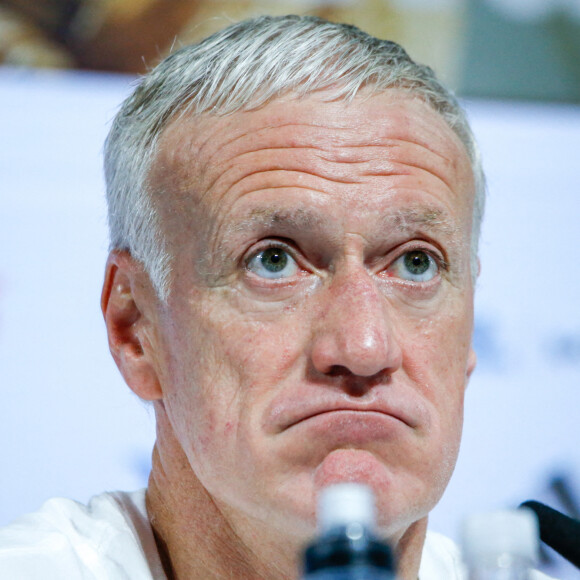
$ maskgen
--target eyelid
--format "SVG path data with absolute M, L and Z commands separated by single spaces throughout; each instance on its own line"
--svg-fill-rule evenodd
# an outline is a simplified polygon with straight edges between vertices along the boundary
M 280 238 L 267 238 L 259 241 L 255 244 L 244 254 L 243 261 L 245 267 L 247 268 L 251 260 L 256 257 L 259 253 L 271 248 L 278 248 L 283 250 L 288 253 L 291 258 L 297 263 L 300 268 L 304 269 L 298 251 L 292 245 Z
M 412 240 L 412 241 L 404 243 L 391 252 L 391 258 L 387 261 L 388 265 L 383 271 L 390 281 L 407 285 L 416 289 L 433 287 L 441 277 L 443 273 L 447 271 L 449 267 L 443 256 L 442 250 L 431 242 L 424 240 Z M 404 270 L 404 260 L 406 256 L 415 252 L 419 252 L 428 256 L 430 263 L 428 270 L 424 273 L 420 274 L 414 274 L 408 271 L 406 276 Z M 427 275 L 426 279 L 421 279 L 428 271 L 435 269 L 431 276 Z
M 246 270 L 250 271 L 248 267 L 250 261 L 256 257 L 259 253 L 271 248 L 279 248 L 288 253 L 291 258 L 295 261 L 300 270 L 314 272 L 318 270 L 310 264 L 305 263 L 304 257 L 293 241 L 282 238 L 273 237 L 259 240 L 252 245 L 245 253 L 242 258 L 242 262 Z M 444 252 L 435 244 L 427 240 L 420 239 L 404 243 L 390 251 L 387 256 L 386 265 L 382 271 L 389 271 L 399 259 L 409 252 L 418 251 L 424 252 L 434 260 L 439 270 L 447 272 L 450 267 L 444 256 Z
M 243 267 L 246 274 L 255 284 L 258 280 L 260 284 L 267 283 L 267 285 L 288 285 L 296 283 L 307 275 L 317 273 L 317 269 L 306 259 L 301 251 L 293 241 L 282 238 L 271 237 L 259 240 L 252 245 L 246 252 L 242 260 Z M 278 249 L 283 251 L 288 254 L 289 258 L 294 264 L 296 271 L 292 274 L 288 276 L 262 276 L 255 271 L 251 266 L 252 261 L 269 249 Z
M 432 243 L 424 240 L 416 240 L 411 242 L 405 243 L 398 247 L 393 251 L 394 257 L 389 260 L 389 266 L 385 269 L 388 269 L 407 253 L 416 251 L 417 252 L 423 252 L 431 257 L 436 263 L 441 270 L 448 271 L 449 269 L 449 264 L 446 260 L 443 252 Z

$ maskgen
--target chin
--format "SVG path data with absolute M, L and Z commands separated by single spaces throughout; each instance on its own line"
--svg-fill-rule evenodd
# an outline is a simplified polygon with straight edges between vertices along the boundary
M 431 486 L 427 487 L 430 482 L 425 482 L 417 476 L 403 472 L 396 472 L 370 452 L 361 450 L 343 449 L 331 452 L 318 467 L 314 475 L 314 496 L 318 494 L 322 488 L 337 483 L 360 483 L 368 486 L 373 490 L 375 497 L 378 527 L 381 535 L 398 541 L 407 530 L 415 523 L 426 518 L 438 501 L 441 494 Z

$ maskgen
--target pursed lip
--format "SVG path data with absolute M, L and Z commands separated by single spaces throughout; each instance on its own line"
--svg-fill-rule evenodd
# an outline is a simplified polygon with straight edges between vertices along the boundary
M 281 432 L 296 426 L 304 422 L 319 416 L 342 412 L 361 413 L 361 417 L 367 413 L 371 415 L 380 414 L 399 421 L 410 428 L 416 428 L 419 424 L 418 418 L 405 410 L 403 408 L 384 401 L 374 401 L 366 403 L 358 401 L 321 401 L 316 404 L 300 405 L 295 408 L 291 406 L 286 409 L 274 410 L 274 422 L 277 432 Z

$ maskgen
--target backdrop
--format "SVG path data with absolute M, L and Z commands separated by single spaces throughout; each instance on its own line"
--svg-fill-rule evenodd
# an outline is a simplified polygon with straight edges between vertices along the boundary
M 0 68 L 0 524 L 37 507 L 47 498 L 58 494 L 83 501 L 103 490 L 138 488 L 146 483 L 154 432 L 153 414 L 126 388 L 110 356 L 98 303 L 107 251 L 106 221 L 101 171 L 102 145 L 111 119 L 134 79 L 126 77 L 76 73 L 43 73 Z M 532 497 L 569 511 L 577 509 L 580 475 L 578 412 L 580 405 L 580 262 L 578 258 L 580 201 L 579 157 L 580 139 L 580 107 L 468 101 L 467 106 L 483 152 L 490 192 L 481 248 L 482 271 L 477 288 L 475 345 L 480 361 L 467 392 L 464 442 L 456 471 L 445 497 L 431 517 L 431 527 L 458 539 L 461 519 L 472 512 L 512 506 Z M 559 577 L 574 577 L 572 570 L 560 568 Z

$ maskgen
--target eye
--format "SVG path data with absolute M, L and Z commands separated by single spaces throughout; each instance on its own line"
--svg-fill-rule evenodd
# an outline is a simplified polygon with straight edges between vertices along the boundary
M 435 277 L 439 271 L 439 267 L 436 261 L 431 255 L 424 251 L 420 250 L 414 250 L 405 253 L 396 260 L 393 266 L 395 273 L 402 279 L 415 282 L 425 282 L 429 281 Z
M 284 248 L 278 247 L 270 247 L 253 255 L 249 260 L 246 267 L 252 272 L 257 275 L 264 278 L 277 279 L 290 277 L 296 274 L 299 269 L 298 265 L 292 257 Z

